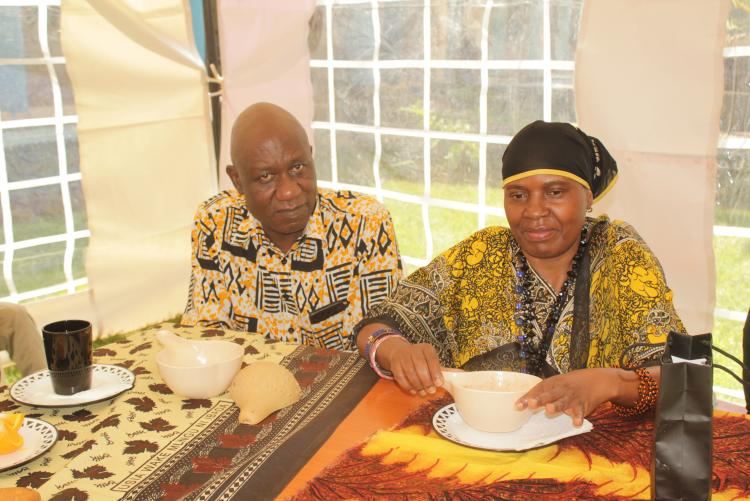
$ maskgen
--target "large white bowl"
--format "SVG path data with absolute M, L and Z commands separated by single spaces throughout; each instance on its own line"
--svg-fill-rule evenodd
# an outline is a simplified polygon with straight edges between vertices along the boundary
M 160 373 L 165 382 L 175 394 L 190 398 L 210 398 L 225 392 L 235 375 L 240 370 L 244 351 L 244 347 L 232 342 L 219 340 L 197 341 L 185 341 L 183 347 L 168 346 L 156 354 L 156 363 Z
M 452 395 L 461 418 L 471 427 L 484 432 L 507 432 L 517 430 L 527 422 L 533 413 L 530 409 L 517 410 L 515 406 L 516 401 L 540 381 L 539 377 L 522 373 L 502 371 L 486 371 L 466 372 L 445 370 L 442 372 L 444 379 L 444 387 Z

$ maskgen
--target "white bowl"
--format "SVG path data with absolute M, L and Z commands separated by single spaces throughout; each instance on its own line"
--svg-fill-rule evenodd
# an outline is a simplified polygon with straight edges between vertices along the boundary
M 156 363 L 160 373 L 165 382 L 175 394 L 190 398 L 211 398 L 224 392 L 240 369 L 245 348 L 235 343 L 221 340 L 195 341 L 185 341 L 181 343 L 184 347 L 169 346 L 157 353 L 156 358 Z
M 503 371 L 477 371 L 473 372 L 443 371 L 444 387 L 453 397 L 458 411 L 465 423 L 478 430 L 486 432 L 507 432 L 516 430 L 525 424 L 533 414 L 529 408 L 519 412 L 515 406 L 516 401 L 540 381 L 539 377 L 522 373 Z

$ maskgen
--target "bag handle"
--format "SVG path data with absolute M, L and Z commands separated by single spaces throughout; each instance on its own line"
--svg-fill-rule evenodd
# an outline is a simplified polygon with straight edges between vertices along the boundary
M 745 380 L 741 378 L 732 371 L 723 365 L 714 363 L 713 366 L 714 367 L 722 370 L 731 376 L 737 381 L 745 387 L 750 388 L 750 380 Z M 747 365 L 740 360 L 736 357 L 715 345 L 711 348 L 716 351 L 735 362 L 743 368 L 746 373 L 750 371 Z
M 619 360 L 620 367 L 630 370 L 637 368 L 635 367 L 626 366 L 625 359 L 629 351 L 642 347 L 651 348 L 664 347 L 667 343 L 633 343 L 624 349 Z M 746 373 L 750 373 L 750 368 L 738 358 L 719 347 L 704 340 L 704 343 L 711 345 L 711 349 L 723 355 L 738 364 Z M 730 369 L 725 366 L 720 364 L 712 363 L 712 366 L 721 370 L 728 374 L 746 388 L 750 388 L 750 380 L 743 379 L 736 374 Z M 657 360 L 648 360 L 640 366 L 643 367 L 655 366 L 661 363 Z

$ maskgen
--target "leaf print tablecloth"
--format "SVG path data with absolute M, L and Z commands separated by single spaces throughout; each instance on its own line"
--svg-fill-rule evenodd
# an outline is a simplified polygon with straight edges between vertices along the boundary
M 56 409 L 36 408 L 18 404 L 10 399 L 7 388 L 0 388 L 0 411 L 15 411 L 47 421 L 57 427 L 60 437 L 51 450 L 33 462 L 0 474 L 0 487 L 22 486 L 37 489 L 44 500 L 177 499 L 266 499 L 274 496 L 374 383 L 375 378 L 356 353 L 340 352 L 267 341 L 262 336 L 240 332 L 165 324 L 167 328 L 186 338 L 231 340 L 245 347 L 244 364 L 259 360 L 278 362 L 290 369 L 303 389 L 303 397 L 297 404 L 272 415 L 256 426 L 238 424 L 238 410 L 227 393 L 211 399 L 186 399 L 174 395 L 161 378 L 155 363 L 155 355 L 161 348 L 155 340 L 155 333 L 161 326 L 135 333 L 123 341 L 105 346 L 94 351 L 94 363 L 125 366 L 136 375 L 135 388 L 109 400 L 86 406 Z

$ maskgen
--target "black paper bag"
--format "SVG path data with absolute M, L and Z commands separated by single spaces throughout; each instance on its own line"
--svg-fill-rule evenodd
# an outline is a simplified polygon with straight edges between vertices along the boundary
M 748 315 L 743 330 L 743 358 L 744 362 L 743 369 L 743 374 L 742 376 L 746 382 L 750 381 L 750 368 L 747 367 L 750 365 L 750 311 L 748 311 Z M 747 411 L 750 415 L 750 384 L 743 384 Z
M 652 474 L 652 496 L 658 500 L 702 500 L 711 498 L 712 454 L 713 381 L 711 355 L 711 334 L 691 336 L 670 331 L 662 359 L 660 391 L 656 409 Z M 687 360 L 706 359 L 704 364 L 673 360 L 672 356 Z

